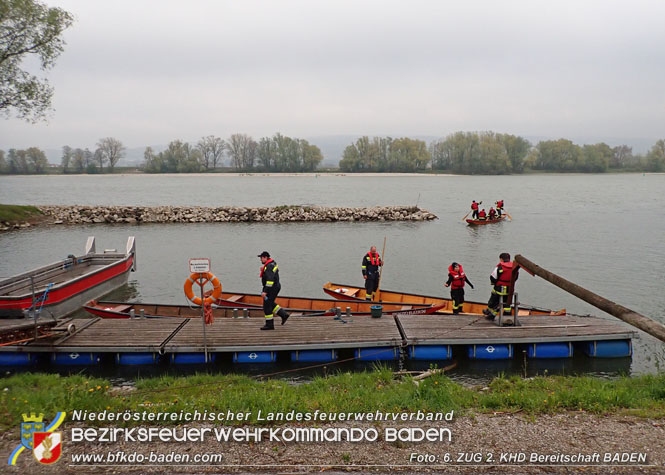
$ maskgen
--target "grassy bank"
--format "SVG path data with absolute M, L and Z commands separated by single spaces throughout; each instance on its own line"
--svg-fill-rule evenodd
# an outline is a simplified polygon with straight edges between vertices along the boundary
M 33 206 L 10 205 L 0 204 L 0 222 L 7 222 L 11 224 L 18 223 L 28 222 L 42 216 L 41 210 Z
M 79 375 L 64 377 L 52 374 L 19 374 L 0 380 L 0 424 L 4 429 L 14 427 L 21 422 L 21 414 L 33 411 L 51 415 L 58 411 L 91 410 L 174 412 L 199 410 L 243 412 L 252 412 L 253 422 L 258 411 L 269 412 L 312 412 L 318 410 L 326 412 L 353 412 L 448 411 L 452 409 L 459 413 L 503 411 L 520 411 L 535 415 L 580 410 L 596 413 L 618 413 L 653 418 L 665 418 L 665 375 L 652 375 L 606 380 L 588 377 L 497 378 L 486 388 L 465 388 L 442 374 L 429 378 L 417 385 L 409 378 L 395 379 L 391 371 L 382 369 L 371 372 L 342 374 L 317 378 L 306 384 L 294 385 L 282 380 L 258 381 L 246 376 L 232 375 L 199 375 L 184 377 L 160 377 L 138 380 L 135 391 L 119 392 L 107 380 Z

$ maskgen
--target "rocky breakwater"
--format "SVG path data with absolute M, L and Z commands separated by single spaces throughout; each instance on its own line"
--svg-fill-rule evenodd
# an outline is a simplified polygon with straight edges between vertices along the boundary
M 423 209 L 413 206 L 394 206 L 358 208 L 344 207 L 294 206 L 262 207 L 191 207 L 169 206 L 150 207 L 134 206 L 40 206 L 39 208 L 47 218 L 44 222 L 56 224 L 127 223 L 131 224 L 146 223 L 202 223 L 225 222 L 335 222 L 339 221 L 356 222 L 381 221 L 425 221 L 437 219 L 437 216 Z

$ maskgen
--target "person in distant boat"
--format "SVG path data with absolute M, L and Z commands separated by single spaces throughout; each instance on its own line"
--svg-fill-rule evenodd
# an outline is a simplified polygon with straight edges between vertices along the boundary
M 496 218 L 497 217 L 497 213 L 495 209 L 492 207 L 491 207 L 488 214 L 489 220 L 492 220 Z
M 257 256 L 261 259 L 260 277 L 263 285 L 262 290 L 263 306 L 265 318 L 265 325 L 259 329 L 264 330 L 274 330 L 274 314 L 281 316 L 281 325 L 285 324 L 290 315 L 275 302 L 277 296 L 281 289 L 278 266 L 276 262 L 272 259 L 267 251 L 264 251 Z
M 503 315 L 506 316 L 505 323 L 510 325 L 513 321 L 511 313 L 511 300 L 513 292 L 511 285 L 513 282 L 513 273 L 517 272 L 510 260 L 511 258 L 509 253 L 501 253 L 499 257 L 500 261 L 489 277 L 493 287 L 487 308 L 482 311 L 488 320 L 493 320 L 499 314 L 502 296 L 504 301 L 503 306 Z M 515 281 L 517 278 L 517 274 L 515 274 Z
M 481 209 L 478 215 L 477 219 L 482 221 L 486 220 L 487 216 L 487 215 L 484 209 Z
M 474 200 L 473 200 L 471 205 L 472 213 L 472 219 L 477 219 L 478 217 L 479 208 L 479 204 L 482 204 L 482 200 L 480 203 L 478 203 Z
M 498 217 L 502 217 L 501 216 L 503 212 L 504 202 L 503 200 L 498 200 L 496 203 L 495 201 L 496 209 Z
M 365 300 L 373 300 L 374 294 L 378 288 L 379 284 L 379 269 L 383 264 L 381 257 L 378 253 L 375 246 L 371 246 L 370 251 L 363 257 L 361 271 L 362 269 L 362 274 L 365 281 L 365 289 L 366 291 Z
M 468 283 L 471 288 L 474 288 L 473 284 L 469 281 L 463 270 L 462 266 L 454 261 L 448 269 L 448 281 L 443 285 L 446 287 L 451 287 L 451 297 L 453 301 L 453 313 L 458 314 L 463 311 L 464 295 L 464 289 L 465 283 Z

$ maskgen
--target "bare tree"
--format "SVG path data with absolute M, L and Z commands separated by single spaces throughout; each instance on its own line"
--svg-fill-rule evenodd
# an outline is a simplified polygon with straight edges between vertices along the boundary
M 237 169 L 249 169 L 253 168 L 256 157 L 257 143 L 249 135 L 236 133 L 230 136 L 228 140 L 227 147 L 231 160 L 232 166 Z
M 211 168 L 216 169 L 219 162 L 220 164 L 226 148 L 226 142 L 221 138 L 210 135 L 211 136 L 204 137 L 198 142 L 197 147 L 201 154 L 203 166 L 207 170 Z
M 103 162 L 107 162 L 110 170 L 112 171 L 119 159 L 125 156 L 125 148 L 120 140 L 110 137 L 99 139 L 97 145 L 97 149 L 95 154 L 99 153 L 99 158 L 100 168 L 102 168 Z

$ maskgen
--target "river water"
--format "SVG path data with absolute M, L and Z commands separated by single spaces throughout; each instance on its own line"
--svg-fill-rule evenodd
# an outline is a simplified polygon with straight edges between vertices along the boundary
M 382 288 L 426 294 L 449 295 L 443 287 L 451 261 L 461 262 L 476 290 L 467 289 L 467 300 L 486 301 L 490 294 L 489 274 L 497 262 L 500 251 L 521 254 L 543 267 L 631 309 L 665 323 L 665 175 L 644 174 L 487 176 L 237 175 L 211 175 L 13 176 L 0 176 L 0 203 L 21 204 L 263 206 L 294 205 L 352 206 L 419 205 L 440 217 L 432 222 L 350 223 L 252 223 L 53 226 L 0 233 L 0 276 L 9 276 L 62 258 L 71 253 L 82 253 L 88 235 L 97 236 L 97 249 L 124 247 L 127 236 L 136 236 L 138 270 L 130 276 L 130 285 L 112 297 L 164 303 L 185 303 L 182 285 L 188 274 L 188 257 L 210 257 L 213 271 L 220 278 L 226 291 L 260 292 L 258 253 L 267 249 L 279 264 L 283 295 L 325 297 L 320 287 L 327 281 L 362 286 L 360 261 L 371 244 L 381 250 L 386 239 Z M 522 273 L 516 287 L 522 303 L 615 319 L 539 278 Z M 634 357 L 621 368 L 633 374 L 660 372 L 665 364 L 665 345 L 643 333 L 634 342 Z M 473 198 L 487 208 L 501 197 L 514 221 L 472 228 L 462 221 Z M 589 371 L 602 373 L 588 359 Z

